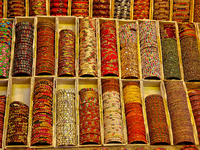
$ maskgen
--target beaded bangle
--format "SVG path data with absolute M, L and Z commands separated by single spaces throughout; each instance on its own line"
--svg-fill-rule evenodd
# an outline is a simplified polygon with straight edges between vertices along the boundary
M 31 16 L 42 15 L 46 15 L 46 1 L 44 0 L 30 0 L 29 5 L 30 13 L 29 11 L 30 15 Z
M 33 25 L 29 22 L 28 22 L 23 21 L 16 24 L 16 40 L 15 44 L 17 48 L 18 49 L 15 49 L 14 63 L 13 70 L 13 76 L 26 75 L 31 76 L 32 74 L 32 69 L 33 55 L 32 48 L 34 35 L 33 34 Z M 24 49 L 22 52 L 21 48 L 22 50 L 23 48 L 21 44 L 23 43 L 23 44 L 25 43 L 30 44 L 31 47 L 28 49 Z M 28 67 L 24 68 L 25 64 Z M 27 34 L 28 33 L 30 34 Z
M 12 33 L 12 23 L 9 21 L 1 20 L 0 23 L 0 34 L 2 38 L 0 40 L 0 54 L 1 60 L 5 60 L 3 61 L 1 61 L 0 64 L 1 68 L 0 69 L 0 76 L 6 78 L 8 78 L 9 74 L 10 63 L 11 49 Z
M 155 94 L 154 95 L 150 95 L 145 98 L 146 108 L 148 124 L 149 129 L 150 133 L 150 140 L 152 145 L 162 143 L 170 144 L 169 135 L 168 126 L 167 124 L 165 111 L 164 104 L 162 96 Z
M 53 83 L 50 81 L 45 79 L 41 79 L 36 82 L 34 88 L 33 108 L 33 121 L 32 127 L 33 125 L 31 141 L 31 145 L 35 145 L 44 144 L 51 145 L 52 143 L 52 124 L 53 126 L 52 105 L 53 98 L 52 95 Z M 47 139 L 48 137 L 48 141 Z
M 144 21 L 146 22 L 141 22 L 139 25 L 140 33 L 139 31 L 140 40 L 140 44 L 141 58 L 142 68 L 143 78 L 151 78 L 160 79 L 161 77 L 160 66 L 160 62 L 158 49 L 156 31 L 156 23 L 151 21 Z
M 89 3 L 89 1 L 87 0 L 73 0 L 72 3 L 72 14 L 73 16 L 77 16 L 82 17 L 80 16 L 84 17 L 88 17 L 89 13 L 89 7 L 87 7 Z
M 174 82 L 176 81 L 166 81 L 165 84 L 167 96 L 167 101 L 170 115 L 172 127 L 173 135 L 173 140 L 175 145 L 176 145 L 183 142 L 194 143 L 193 128 L 191 122 L 190 114 L 188 109 L 186 95 L 183 85 L 184 84 L 180 81 Z M 179 94 L 176 93 L 178 92 Z
M 45 19 L 38 22 L 38 33 L 40 33 L 38 36 L 37 45 L 37 49 L 38 49 L 37 53 L 36 68 L 36 75 L 45 74 L 49 74 L 53 75 L 54 73 L 54 65 L 55 55 L 54 50 L 55 42 L 55 26 L 54 22 Z M 50 34 L 52 36 L 50 36 L 46 34 L 42 34 L 43 31 L 43 33 L 45 32 Z
M 14 0 L 16 1 L 11 0 L 10 2 L 9 0 L 8 7 L 8 17 L 13 18 L 16 16 L 25 16 L 25 1 L 23 0 Z
M 60 31 L 59 48 L 59 57 L 58 68 L 59 66 L 58 75 L 61 76 L 75 76 L 75 35 L 73 31 L 69 29 L 65 29 Z M 70 48 L 70 50 L 68 46 L 72 47 Z
M 14 145 L 18 144 L 22 145 L 26 145 L 27 143 L 28 126 L 29 108 L 26 104 L 25 104 L 21 102 L 15 101 L 10 104 L 10 110 L 8 124 L 7 136 L 6 141 L 7 145 Z
M 110 143 L 123 143 L 122 121 L 121 111 L 121 107 L 119 91 L 119 84 L 118 80 L 114 79 L 105 79 L 107 80 L 102 80 L 102 86 L 103 96 L 102 94 L 104 117 L 104 140 L 106 144 Z M 116 89 L 113 88 L 112 85 L 115 85 Z
M 84 88 L 79 91 L 80 95 L 80 107 L 79 111 L 80 117 L 80 143 L 83 144 L 87 144 L 92 143 L 99 144 L 101 143 L 100 134 L 101 136 L 100 129 L 100 120 L 99 107 L 99 103 L 98 99 L 97 90 L 92 88 Z M 90 95 L 87 94 L 89 93 Z
M 97 76 L 97 60 L 96 39 L 96 24 L 95 19 L 90 18 L 86 17 L 88 18 L 80 19 L 80 30 L 79 37 L 80 45 L 79 64 L 79 75 L 82 76 Z M 85 34 L 86 33 L 88 34 Z
M 56 137 L 57 146 L 63 146 L 72 145 L 76 145 L 77 141 L 76 140 L 76 125 L 75 118 L 76 120 L 75 113 L 75 93 L 74 89 L 60 89 L 57 93 L 57 116 L 56 129 L 57 139 Z M 65 105 L 63 108 L 63 104 L 65 103 Z M 63 126 L 64 125 L 66 126 Z M 66 128 L 67 127 L 69 128 Z
M 116 39 L 116 35 L 115 22 L 111 21 L 103 21 L 100 25 L 100 30 L 101 30 L 100 34 L 101 38 L 101 60 L 102 64 L 101 66 L 102 76 L 109 75 L 119 76 L 118 75 L 118 61 Z M 113 48 L 108 49 L 108 47 L 112 47 Z

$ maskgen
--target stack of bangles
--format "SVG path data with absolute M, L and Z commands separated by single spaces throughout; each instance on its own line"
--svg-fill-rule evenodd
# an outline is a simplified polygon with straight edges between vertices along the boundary
M 76 119 L 75 96 L 75 90 L 73 89 L 59 89 L 58 93 L 57 94 L 56 113 L 56 140 L 57 146 L 61 146 L 76 145 L 77 141 L 76 129 Z
M 123 19 L 130 19 L 130 0 L 115 0 L 114 13 L 114 18 Z
M 2 140 L 3 136 L 4 124 L 5 108 L 6 104 L 6 96 L 4 95 L 0 95 L 0 148 L 2 148 Z
M 129 79 L 131 78 L 136 79 L 140 78 L 139 73 L 138 53 L 137 44 L 137 38 L 136 27 L 136 23 L 129 23 L 122 25 L 119 29 L 120 42 L 121 54 L 121 75 L 123 79 Z
M 53 21 L 45 19 L 38 21 L 37 30 L 37 51 L 36 70 L 36 75 L 42 75 L 46 74 L 48 75 L 52 75 L 54 74 L 55 58 L 55 24 Z
M 123 85 L 123 96 L 125 105 L 126 121 L 128 138 L 128 142 L 129 144 L 138 143 L 142 143 L 146 144 L 147 142 L 146 138 L 146 134 L 144 122 L 142 107 L 142 101 L 139 83 L 137 82 L 128 82 Z
M 164 72 L 164 78 L 167 79 L 181 79 L 180 69 L 179 60 L 177 45 L 177 42 L 175 32 L 175 24 L 164 24 L 160 26 L 161 43 L 162 51 L 163 66 Z
M 45 15 L 46 15 L 46 0 L 29 0 L 29 5 L 30 13 L 29 11 L 30 16 Z
M 67 15 L 68 7 L 68 0 L 51 0 L 50 7 L 50 12 L 51 16 L 66 16 Z
M 110 17 L 110 0 L 94 0 L 93 3 L 93 17 L 97 17 L 108 18 Z
M 0 77 L 8 78 L 9 77 L 10 63 L 11 52 L 12 36 L 12 28 L 13 26 L 11 22 L 6 20 L 1 20 L 0 23 L 0 33 L 1 37 L 0 42 L 0 56 L 1 60 L 2 60 L 4 61 L 0 61 Z
M 154 21 L 144 21 L 139 24 L 139 29 L 140 47 L 141 58 L 142 68 L 142 74 L 144 79 L 159 79 L 161 78 L 160 63 L 159 53 L 158 48 L 157 39 L 156 26 L 156 22 Z
M 200 1 L 198 0 L 194 0 L 194 13 L 195 11 L 194 16 L 194 22 L 200 22 Z
M 61 30 L 59 34 L 60 34 L 59 41 L 59 53 L 58 70 L 58 76 L 75 76 L 75 32 L 70 29 L 64 29 L 62 30 Z
M 89 16 L 89 0 L 72 0 L 72 4 L 71 8 L 72 8 L 71 12 L 72 16 L 82 17 L 86 17 Z
M 121 108 L 121 104 L 119 88 L 119 81 L 116 79 L 104 79 L 106 80 L 102 80 L 102 89 L 103 111 L 104 129 L 104 142 L 105 144 L 114 143 L 118 143 L 122 144 L 124 142 L 123 131 L 122 113 Z
M 8 122 L 7 137 L 6 141 L 7 145 L 27 145 L 27 142 L 28 126 L 29 110 L 29 106 L 28 106 L 22 102 L 16 101 L 15 101 L 10 104 L 10 109 Z
M 200 141 L 200 114 L 199 116 L 200 112 L 200 90 L 198 89 L 189 89 L 188 92 L 188 94 L 192 108 L 193 113 L 194 117 L 197 130 L 198 134 L 198 138 Z
M 191 81 L 200 81 L 200 63 L 198 45 L 198 39 L 196 35 L 195 25 L 192 23 L 180 23 L 179 26 L 179 30 L 180 42 L 182 58 L 183 67 L 184 75 L 184 79 L 186 82 Z
M 173 16 L 172 20 L 174 21 L 183 22 L 189 22 L 190 10 L 190 0 L 174 0 L 173 3 Z
M 3 0 L 0 0 L 0 18 L 3 18 Z
M 86 17 L 87 18 L 80 19 L 80 27 L 79 40 L 80 44 L 79 49 L 80 49 L 79 60 L 79 75 L 82 76 L 91 76 L 96 77 L 97 75 L 97 58 L 96 35 L 96 19 L 94 19 Z
M 141 19 L 149 19 L 150 4 L 150 0 L 134 0 L 133 13 L 133 18 L 134 20 Z
M 80 143 L 81 145 L 90 144 L 101 144 L 101 140 L 100 123 L 99 102 L 98 97 L 98 93 L 96 89 L 90 88 L 84 88 L 79 91 L 80 97 L 79 110 L 80 126 L 79 124 L 80 130 Z
M 17 16 L 25 16 L 25 0 L 9 0 L 8 3 L 8 18 L 13 18 Z
M 162 1 L 158 0 L 154 0 L 154 16 L 153 14 L 154 20 L 169 20 L 170 14 L 170 0 L 160 0 Z
M 13 70 L 13 76 L 17 76 L 21 75 L 30 76 L 32 75 L 32 71 L 33 53 L 33 43 L 34 33 L 33 35 L 34 29 L 32 23 L 24 21 L 16 24 L 16 30 L 15 47 L 14 57 Z
M 31 146 L 42 145 L 52 145 L 53 121 L 52 107 L 53 99 L 53 83 L 49 80 L 43 79 L 36 81 L 34 88 L 33 107 L 33 111 L 32 128 Z
M 146 109 L 148 126 L 149 130 L 150 140 L 151 145 L 170 145 L 169 133 L 165 110 L 163 99 L 161 95 L 157 94 L 151 94 L 153 95 L 148 95 L 145 99 Z
M 167 103 L 169 111 L 171 124 L 172 128 L 173 138 L 173 144 L 175 145 L 179 145 L 183 144 L 190 145 L 188 144 L 194 145 L 195 142 L 194 137 L 193 126 L 191 122 L 191 116 L 188 107 L 187 99 L 185 89 L 183 83 L 183 81 L 166 81 L 165 84 L 166 91 L 167 97 Z
M 117 76 L 119 75 L 118 68 L 118 62 L 117 45 L 116 30 L 116 26 L 115 21 L 111 21 L 109 20 L 107 21 L 102 21 L 100 25 L 100 31 L 101 49 L 101 68 L 102 76 L 108 76 L 112 75 L 113 76 Z

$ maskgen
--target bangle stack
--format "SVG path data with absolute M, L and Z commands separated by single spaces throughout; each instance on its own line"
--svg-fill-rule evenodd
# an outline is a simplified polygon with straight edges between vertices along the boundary
M 96 77 L 97 75 L 97 50 L 96 31 L 96 19 L 91 19 L 93 18 L 85 17 L 87 18 L 80 19 L 80 28 L 79 39 L 80 45 L 79 50 L 80 48 L 79 61 L 79 75 L 82 76 L 91 76 Z
M 180 69 L 179 60 L 177 45 L 177 42 L 175 32 L 175 26 L 172 24 L 165 24 L 160 26 L 161 41 L 162 51 L 163 66 L 164 70 L 164 79 L 181 79 Z
M 133 13 L 133 18 L 134 20 L 141 19 L 149 19 L 150 2 L 150 0 L 134 0 Z
M 99 104 L 98 95 L 97 90 L 92 88 L 84 88 L 79 91 L 80 97 L 79 109 L 80 127 L 80 143 L 81 145 L 90 144 L 101 144 L 101 140 L 100 123 Z
M 136 23 L 129 23 L 122 25 L 119 29 L 120 42 L 121 52 L 121 75 L 123 79 L 129 79 L 131 78 L 136 79 L 140 78 L 139 73 L 138 53 L 137 44 L 137 38 Z
M 167 102 L 170 116 L 172 129 L 173 135 L 173 144 L 176 145 L 186 143 L 189 145 L 191 144 L 192 145 L 195 143 L 194 138 L 193 129 L 190 115 L 187 102 L 186 93 L 182 81 L 166 81 L 165 84 L 166 91 L 167 97 Z
M 198 45 L 198 40 L 196 34 L 195 27 L 193 23 L 180 23 L 179 26 L 179 30 L 180 42 L 182 58 L 184 75 L 184 79 L 186 82 L 189 81 L 200 81 L 200 65 Z
M 50 10 L 51 16 L 66 16 L 68 13 L 68 0 L 51 0 L 50 8 L 52 8 Z
M 140 91 L 140 87 L 138 83 L 136 82 L 128 82 L 124 84 L 123 89 L 123 96 L 125 105 L 126 121 L 128 138 L 128 142 L 129 144 L 140 143 L 147 143 L 146 137 L 146 133 L 145 128 L 143 115 L 142 106 L 142 100 Z
M 77 141 L 76 140 L 76 115 L 75 110 L 76 112 L 75 103 L 75 93 L 74 89 L 61 89 L 58 91 L 57 98 L 57 102 L 56 106 L 57 108 L 56 113 L 56 117 L 57 121 L 56 122 L 56 140 L 57 146 L 63 146 L 76 145 Z
M 29 111 L 29 107 L 25 104 L 21 102 L 17 101 L 15 101 L 10 104 L 10 110 L 8 122 L 7 137 L 6 141 L 7 145 L 27 145 L 28 126 Z
M 59 41 L 59 51 L 58 68 L 58 76 L 75 76 L 75 32 L 70 29 L 64 29 L 62 30 L 61 30 L 59 34 L 60 34 Z
M 198 134 L 198 138 L 200 141 L 200 115 L 199 117 L 200 111 L 200 90 L 196 89 L 189 89 L 188 92 L 189 97 L 191 104 L 194 117 L 197 130 Z
M 154 20 L 169 20 L 170 14 L 170 0 L 154 0 Z
M 1 36 L 0 43 L 0 56 L 1 60 L 5 60 L 4 61 L 0 61 L 0 76 L 6 78 L 10 77 L 9 76 L 10 64 L 11 51 L 12 37 L 12 30 L 13 24 L 9 21 L 5 20 L 1 20 L 0 23 L 0 32 Z
M 36 75 L 41 75 L 45 74 L 52 75 L 54 74 L 55 58 L 55 26 L 54 22 L 46 19 L 39 21 L 37 27 L 37 51 L 36 70 Z
M 104 142 L 105 144 L 114 143 L 120 143 L 122 144 L 124 140 L 123 133 L 123 124 L 122 119 L 121 104 L 119 88 L 119 83 L 117 79 L 104 79 L 106 80 L 102 80 L 102 94 L 103 106 L 103 110 L 104 128 Z
M 114 18 L 123 19 L 130 19 L 130 0 L 115 0 L 114 16 Z
M 46 15 L 46 0 L 29 0 L 29 7 L 30 11 L 29 12 L 30 16 L 45 15 Z
M 25 0 L 9 0 L 8 3 L 8 18 L 13 18 L 17 16 L 25 16 Z
M 173 21 L 184 22 L 189 22 L 190 10 L 190 0 L 174 0 L 173 3 Z
M 0 18 L 3 18 L 3 0 L 0 0 Z
M 160 61 L 158 47 L 157 41 L 156 26 L 156 22 L 152 21 L 144 21 L 139 24 L 139 32 L 140 44 L 141 58 L 142 68 L 143 78 L 146 79 L 160 79 L 161 77 L 160 65 Z
M 195 0 L 194 3 L 194 22 L 200 22 L 200 1 L 199 0 Z
M 166 118 L 165 110 L 164 105 L 163 99 L 161 95 L 155 94 L 154 94 L 147 96 L 145 99 L 146 108 L 148 125 L 150 138 L 150 143 L 153 145 L 163 144 L 170 145 L 169 133 L 168 126 Z
M 97 17 L 108 18 L 110 17 L 110 0 L 94 0 L 93 3 L 93 17 Z
M 32 71 L 33 53 L 33 43 L 34 33 L 33 35 L 34 29 L 32 23 L 24 21 L 23 21 L 16 24 L 16 31 L 15 48 L 14 58 L 13 69 L 13 76 L 26 75 L 30 76 L 32 75 Z
M 82 17 L 86 17 L 89 16 L 89 0 L 72 0 L 72 11 L 71 9 L 72 13 L 71 11 L 72 16 Z
M 101 47 L 101 68 L 102 76 L 111 76 L 109 75 L 117 76 L 119 75 L 118 68 L 118 62 L 117 45 L 116 30 L 116 26 L 115 21 L 111 21 L 110 20 L 106 21 L 103 21 L 100 25 L 100 29 Z
M 31 143 L 32 146 L 41 145 L 52 145 L 53 123 L 52 105 L 53 103 L 53 83 L 49 80 L 43 79 L 36 81 L 34 88 L 33 108 L 32 130 Z
M 0 118 L 0 147 L 2 148 L 3 133 L 4 127 L 4 118 L 5 114 L 6 102 L 6 96 L 4 95 L 0 95 L 0 115 L 1 113 Z

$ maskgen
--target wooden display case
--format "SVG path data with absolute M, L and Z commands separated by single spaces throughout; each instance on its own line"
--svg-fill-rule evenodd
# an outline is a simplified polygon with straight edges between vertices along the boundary
M 167 98 L 164 83 L 165 82 L 163 72 L 160 80 L 152 80 L 142 79 L 140 52 L 139 43 L 139 23 L 143 22 L 144 20 L 135 21 L 131 20 L 105 19 L 96 19 L 96 28 L 97 51 L 98 77 L 79 77 L 78 71 L 79 69 L 79 40 L 78 36 L 79 30 L 79 20 L 81 19 L 71 16 L 62 17 L 44 16 L 38 17 L 16 17 L 16 19 L 11 19 L 14 24 L 21 21 L 29 21 L 34 24 L 34 43 L 33 47 L 34 53 L 33 58 L 32 77 L 12 77 L 12 71 L 14 54 L 15 32 L 15 28 L 13 27 L 12 39 L 11 60 L 9 79 L 0 79 L 0 94 L 7 96 L 6 111 L 4 121 L 4 128 L 2 149 L 6 148 L 24 149 L 28 147 L 32 148 L 49 149 L 62 149 L 91 150 L 102 146 L 106 147 L 110 150 L 117 150 L 120 148 L 134 149 L 139 148 L 145 148 L 149 150 L 152 150 L 158 147 L 166 148 L 166 150 L 179 150 L 184 146 L 179 146 L 173 145 L 173 139 L 169 111 L 167 105 Z M 40 79 L 50 79 L 53 83 L 53 132 L 53 143 L 49 146 L 31 146 L 32 118 L 33 105 L 34 83 Z M 102 90 L 102 79 L 114 78 L 119 80 L 121 105 L 123 125 L 124 140 L 122 144 L 104 144 L 104 130 L 103 113 Z M 100 119 L 101 135 L 101 145 L 80 145 L 79 136 L 79 90 L 86 87 L 96 88 L 98 91 Z M 77 132 L 77 145 L 73 146 L 57 147 L 56 142 L 56 94 L 58 90 L 65 88 L 75 89 L 76 124 Z M 146 130 L 147 144 L 128 144 L 125 110 L 123 95 L 123 87 L 124 83 L 134 81 L 140 83 L 140 87 L 142 100 L 142 106 L 145 126 Z M 55 71 L 54 75 L 42 75 L 36 76 L 35 73 L 36 68 L 37 34 L 37 22 L 43 19 L 48 19 L 55 22 Z M 140 79 L 121 79 L 121 69 L 120 50 L 119 31 L 119 27 L 124 24 L 129 22 L 136 23 L 137 27 L 137 36 L 138 52 L 140 75 Z M 151 94 L 159 94 L 163 97 L 169 132 L 171 145 L 166 146 L 162 145 L 150 145 L 150 141 L 147 120 L 145 104 L 145 97 Z M 112 20 L 116 22 L 117 47 L 119 70 L 119 77 L 111 76 L 105 77 L 101 75 L 101 69 L 100 24 L 104 20 Z M 18 101 L 22 101 L 29 105 L 29 126 L 28 130 L 27 145 L 23 146 L 19 145 L 10 146 L 6 145 L 6 141 L 9 112 L 9 104 L 14 100 Z M 75 77 L 58 77 L 58 56 L 59 34 L 60 30 L 70 28 L 76 33 L 75 64 Z M 156 22 L 158 43 L 161 65 L 161 70 L 163 70 L 161 48 L 159 26 L 163 24 L 174 24 L 176 28 L 176 33 L 181 75 L 181 80 L 185 87 L 185 92 L 189 88 L 193 88 L 200 87 L 199 83 L 185 83 L 184 81 L 181 57 L 180 45 L 177 22 L 171 21 L 158 21 L 152 20 Z M 193 127 L 195 141 L 195 145 L 200 148 L 195 124 L 189 99 L 187 98 L 188 106 L 191 116 L 191 120 Z M 200 27 L 197 23 L 196 27 Z M 199 28 L 196 30 L 199 31 Z M 198 38 L 199 40 L 199 33 Z

